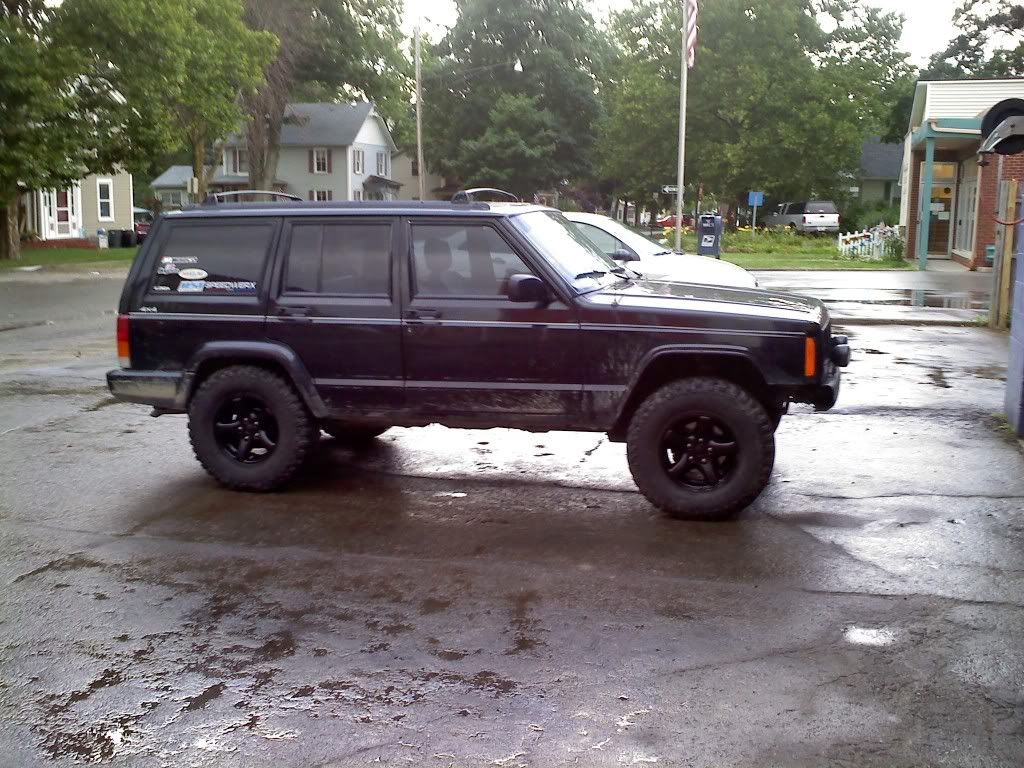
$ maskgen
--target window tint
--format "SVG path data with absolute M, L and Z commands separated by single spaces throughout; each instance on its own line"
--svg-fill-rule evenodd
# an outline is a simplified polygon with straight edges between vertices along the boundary
M 390 292 L 390 250 L 391 224 L 293 224 L 286 268 L 284 293 L 308 293 L 365 296 L 388 296 Z
M 618 239 L 594 225 L 575 223 L 575 226 L 579 228 L 588 239 L 602 252 L 612 257 L 622 245 Z
M 806 204 L 806 212 L 810 214 L 834 214 L 838 212 L 834 204 L 830 201 L 813 201 Z
M 792 203 L 789 207 L 787 214 L 790 215 L 800 215 L 804 213 L 804 209 L 805 207 L 804 203 Z
M 153 292 L 161 292 L 246 295 L 256 293 L 263 275 L 268 246 L 273 230 L 271 223 L 249 224 L 227 224 L 207 225 L 181 222 L 174 224 L 158 260 L 152 287 Z
M 512 250 L 495 230 L 485 225 L 440 226 L 413 225 L 415 294 L 429 296 L 449 295 L 480 297 L 504 296 L 507 291 L 508 277 L 517 274 L 533 273 Z

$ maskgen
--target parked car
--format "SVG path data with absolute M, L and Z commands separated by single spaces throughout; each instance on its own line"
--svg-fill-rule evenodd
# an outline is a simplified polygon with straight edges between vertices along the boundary
M 813 298 L 756 290 L 641 280 L 599 251 L 558 210 L 527 204 L 376 202 L 359 203 L 289 202 L 209 205 L 161 215 L 134 259 L 119 302 L 117 344 L 120 367 L 106 376 L 114 397 L 153 406 L 153 415 L 187 413 L 191 444 L 200 463 L 217 481 L 234 490 L 269 491 L 288 483 L 315 449 L 322 429 L 340 441 L 368 441 L 393 426 L 413 427 L 437 423 L 451 427 L 599 431 L 626 445 L 627 462 L 640 491 L 655 505 L 673 514 L 709 519 L 729 515 L 754 501 L 769 480 L 775 457 L 774 430 L 792 400 L 827 410 L 835 404 L 850 349 L 844 336 L 832 336 L 828 309 Z
M 577 212 L 570 212 L 565 214 L 602 253 L 647 279 L 668 280 L 749 288 L 757 288 L 757 282 L 752 274 L 732 263 L 702 256 L 679 254 L 629 229 L 613 219 L 601 215 Z
M 655 222 L 659 227 L 666 228 L 674 228 L 676 223 L 676 219 L 675 215 L 670 213 L 663 216 L 655 220 Z M 687 227 L 692 227 L 694 223 L 694 218 L 692 214 L 684 213 L 681 218 L 682 226 Z
M 770 228 L 788 228 L 794 231 L 810 234 L 824 233 L 838 234 L 840 227 L 840 218 L 834 202 L 829 201 L 785 202 L 777 206 L 775 212 L 766 216 L 763 220 L 764 226 Z
M 133 213 L 134 229 L 138 243 L 142 243 L 148 234 L 154 218 L 153 212 L 147 209 L 137 207 L 133 207 Z

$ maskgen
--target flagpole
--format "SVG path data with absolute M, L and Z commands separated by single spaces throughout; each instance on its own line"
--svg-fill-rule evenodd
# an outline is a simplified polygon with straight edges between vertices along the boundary
M 681 0 L 683 14 L 681 36 L 681 77 L 680 88 L 677 183 L 674 248 L 677 252 L 681 250 L 681 237 L 684 185 L 684 170 L 686 123 L 687 91 L 688 56 L 687 33 L 689 9 L 687 0 Z

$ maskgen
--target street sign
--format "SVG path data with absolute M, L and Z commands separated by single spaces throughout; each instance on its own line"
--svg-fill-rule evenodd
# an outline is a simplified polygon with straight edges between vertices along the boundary
M 748 194 L 748 205 L 752 207 L 762 207 L 764 203 L 764 192 L 750 191 Z
M 670 194 L 675 195 L 678 191 L 678 185 L 664 185 L 662 188 L 662 192 L 666 194 Z

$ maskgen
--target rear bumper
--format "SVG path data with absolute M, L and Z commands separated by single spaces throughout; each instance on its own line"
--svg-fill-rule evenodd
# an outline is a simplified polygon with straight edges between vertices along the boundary
M 113 396 L 122 401 L 145 404 L 164 411 L 184 411 L 185 392 L 183 372 L 143 371 L 135 371 L 128 369 L 115 369 L 107 373 L 108 388 Z

